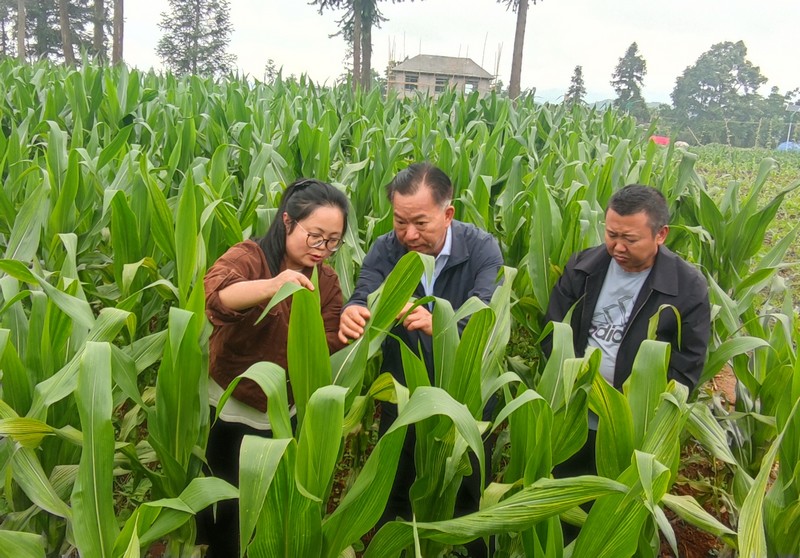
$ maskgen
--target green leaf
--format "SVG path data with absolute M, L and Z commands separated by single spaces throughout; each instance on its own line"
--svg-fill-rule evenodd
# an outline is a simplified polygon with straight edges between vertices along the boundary
M 45 473 L 39 460 L 33 450 L 21 447 L 14 452 L 11 461 L 11 469 L 13 477 L 31 501 L 40 508 L 65 519 L 72 519 L 72 510 L 59 498 Z
M 130 134 L 134 126 L 130 125 L 119 130 L 112 141 L 105 146 L 99 155 L 96 170 L 99 171 L 117 156 L 127 145 Z
M 275 438 L 289 438 L 293 437 L 290 422 L 286 375 L 285 371 L 276 364 L 268 362 L 260 362 L 253 365 L 233 380 L 220 398 L 216 410 L 215 421 L 219 418 L 220 412 L 240 381 L 245 378 L 252 380 L 258 384 L 267 396 L 267 410 L 272 432 Z
M 617 478 L 623 470 L 629 466 L 631 456 L 635 446 L 635 439 L 633 419 L 630 408 L 624 396 L 616 390 L 599 374 L 595 376 L 589 401 L 590 407 L 599 417 L 596 444 L 596 458 L 598 474 L 611 478 Z
M 239 508 L 240 520 L 240 541 L 250 541 L 270 487 L 279 465 L 285 456 L 290 444 L 294 443 L 293 438 L 277 439 L 272 440 L 255 436 L 244 436 L 240 452 L 240 487 L 241 487 Z M 242 544 L 240 550 L 240 557 L 244 556 L 246 544 Z
M 328 489 L 333 479 L 333 475 L 342 442 L 342 428 L 344 416 L 344 399 L 347 392 L 346 388 L 335 386 L 323 386 L 315 391 L 309 400 L 306 418 L 301 430 L 298 444 L 295 471 L 297 481 L 308 493 L 322 502 L 326 500 Z
M 719 372 L 726 363 L 730 362 L 733 357 L 742 354 L 748 354 L 757 349 L 769 346 L 768 341 L 760 338 L 748 336 L 734 337 L 725 340 L 715 349 L 710 352 L 699 381 L 699 385 L 710 380 Z
M 718 537 L 728 536 L 726 542 L 733 542 L 732 537 L 737 534 L 732 530 L 723 524 L 701 507 L 694 497 L 686 495 L 675 495 L 667 493 L 662 496 L 662 503 L 671 510 L 679 517 L 686 522 L 695 526 Z
M 78 473 L 72 495 L 74 514 L 73 528 L 77 547 L 82 555 L 104 557 L 111 557 L 117 530 L 112 489 L 113 481 L 114 433 L 112 422 L 111 366 L 111 347 L 106 343 L 89 343 L 84 354 L 78 377 L 76 400 L 83 433 L 83 445 Z
M 48 196 L 50 187 L 47 182 L 43 181 L 28 195 L 18 212 L 7 242 L 4 258 L 8 260 L 15 260 L 26 263 L 31 262 L 35 257 L 39 248 L 42 228 L 46 221 L 49 210 L 49 201 Z
M 45 558 L 45 551 L 44 542 L 42 536 L 31 533 L 4 530 L 0 530 L 0 558 Z
M 331 383 L 332 374 L 325 329 L 321 313 L 318 291 L 313 292 L 303 289 L 293 294 L 292 307 L 289 322 L 287 353 L 288 372 L 297 410 L 297 421 L 298 427 L 302 426 L 309 399 L 316 390 Z
M 26 448 L 35 449 L 40 445 L 44 437 L 55 433 L 54 428 L 39 420 L 21 417 L 0 419 L 0 436 L 9 437 Z
M 631 374 L 623 386 L 623 390 L 629 402 L 634 429 L 634 447 L 641 447 L 644 436 L 659 404 L 661 394 L 667 389 L 667 373 L 670 355 L 670 344 L 649 339 L 642 342 L 633 363 Z
M 741 556 L 767 556 L 767 544 L 764 530 L 763 517 L 764 500 L 768 481 L 783 438 L 787 435 L 791 436 L 795 433 L 789 431 L 789 427 L 792 423 L 791 419 L 797 411 L 800 400 L 796 400 L 793 406 L 785 427 L 775 439 L 764 456 L 757 476 L 749 490 L 740 511 L 738 538 L 739 552 Z
M 416 523 L 420 536 L 450 544 L 463 544 L 484 536 L 488 536 L 501 532 L 520 532 L 545 519 L 567 511 L 581 504 L 605 495 L 625 492 L 628 488 L 615 481 L 598 477 L 580 476 L 567 479 L 542 479 L 494 505 L 471 514 L 454 519 L 430 523 Z M 409 522 L 390 522 L 381 529 L 373 539 L 365 554 L 365 558 L 386 558 L 399 556 L 401 550 L 412 543 L 412 528 Z
M 197 248 L 198 224 L 196 209 L 196 187 L 189 174 L 182 187 L 179 195 L 175 234 L 177 280 L 180 297 L 181 306 L 184 307 L 188 298 L 188 294 L 195 278 L 198 255 Z
M 63 291 L 53 286 L 40 276 L 27 269 L 23 263 L 13 260 L 0 260 L 0 270 L 21 281 L 31 284 L 39 284 L 50 300 L 79 325 L 88 329 L 92 328 L 95 324 L 95 319 L 90 306 L 87 301 L 70 295 Z

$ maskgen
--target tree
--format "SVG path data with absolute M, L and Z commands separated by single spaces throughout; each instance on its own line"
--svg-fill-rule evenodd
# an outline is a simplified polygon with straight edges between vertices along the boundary
M 752 103 L 752 97 L 760 86 L 768 80 L 761 74 L 759 68 L 746 59 L 747 51 L 745 44 L 741 41 L 736 43 L 728 42 L 718 43 L 712 46 L 710 50 L 702 54 L 694 65 L 687 68 L 678 79 L 671 95 L 675 108 L 683 117 L 690 119 L 707 116 L 730 118 L 736 115 L 744 107 Z
M 751 125 L 744 127 L 736 125 L 756 121 L 764 101 L 756 90 L 768 80 L 761 73 L 759 68 L 747 60 L 747 49 L 743 41 L 717 43 L 699 57 L 695 64 L 686 68 L 682 75 L 677 78 L 675 87 L 671 95 L 674 107 L 674 114 L 680 125 L 691 128 L 702 142 L 724 142 L 739 145 L 753 146 L 755 131 Z
M 15 56 L 15 52 L 13 48 L 14 36 L 12 32 L 15 15 L 13 8 L 16 4 L 16 0 L 0 0 L 0 55 L 7 57 Z
M 17 56 L 23 59 L 30 57 L 34 59 L 47 58 L 54 60 L 65 60 L 69 63 L 75 62 L 74 51 L 90 50 L 91 43 L 92 8 L 89 4 L 89 0 L 20 0 L 15 2 L 17 9 Z M 66 48 L 67 43 L 72 48 Z
M 75 65 L 75 60 L 70 29 L 69 9 L 68 0 L 58 0 L 59 8 L 59 17 L 61 32 L 63 54 L 66 64 L 71 65 Z
M 577 65 L 574 70 L 569 89 L 564 98 L 564 103 L 570 105 L 579 104 L 583 104 L 586 93 L 582 70 L 582 66 Z
M 273 84 L 276 80 L 281 70 L 278 69 L 274 61 L 271 57 L 267 62 L 265 66 L 264 75 L 264 79 L 265 83 Z
M 509 86 L 509 94 L 510 98 L 515 99 L 520 95 L 521 87 L 521 70 L 523 54 L 524 40 L 527 18 L 527 14 L 530 0 L 498 0 L 498 2 L 503 2 L 517 14 L 511 72 Z M 537 0 L 533 0 L 534 6 Z
M 107 19 L 106 17 L 104 0 L 94 0 L 93 39 L 93 51 L 95 56 L 102 60 L 106 58 L 105 39 L 104 28 Z
M 19 60 L 24 62 L 26 57 L 25 39 L 26 19 L 26 11 L 25 0 L 18 0 L 17 7 L 17 55 Z
M 112 63 L 117 64 L 121 63 L 123 59 L 123 47 L 124 25 L 124 0 L 114 0 L 113 25 Z
M 226 51 L 233 29 L 230 20 L 230 9 L 229 0 L 169 0 L 170 11 L 162 13 L 159 27 L 165 32 L 157 46 L 157 53 L 169 69 L 178 74 L 214 75 L 229 72 L 235 61 L 235 56 Z
M 366 91 L 373 86 L 371 60 L 372 51 L 371 32 L 373 27 L 379 27 L 382 22 L 386 21 L 379 9 L 378 4 L 379 0 L 312 0 L 311 4 L 317 6 L 320 14 L 326 9 L 344 9 L 345 13 L 337 22 L 340 27 L 339 32 L 331 36 L 341 35 L 351 47 L 352 58 L 353 88 L 359 86 Z M 392 0 L 392 3 L 399 3 L 405 0 Z
M 615 90 L 618 96 L 613 105 L 618 107 L 641 119 L 648 119 L 648 112 L 641 91 L 644 77 L 647 71 L 645 59 L 639 54 L 637 42 L 633 42 L 628 48 L 624 56 L 619 61 L 612 76 L 611 84 Z

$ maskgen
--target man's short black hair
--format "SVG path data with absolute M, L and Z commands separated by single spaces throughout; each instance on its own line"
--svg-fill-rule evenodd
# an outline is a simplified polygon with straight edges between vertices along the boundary
M 662 193 L 655 188 L 637 184 L 632 184 L 624 187 L 613 194 L 608 203 L 607 210 L 611 209 L 621 216 L 627 216 L 642 212 L 646 213 L 649 225 L 654 235 L 669 223 L 669 211 L 666 200 Z
M 386 187 L 387 196 L 391 203 L 395 193 L 402 195 L 411 195 L 416 193 L 422 184 L 431 190 L 434 201 L 438 204 L 443 206 L 447 205 L 452 201 L 453 193 L 453 186 L 448 176 L 439 168 L 428 162 L 415 163 L 400 171 Z

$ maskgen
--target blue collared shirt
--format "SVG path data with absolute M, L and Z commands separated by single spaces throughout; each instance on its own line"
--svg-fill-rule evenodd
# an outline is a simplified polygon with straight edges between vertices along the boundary
M 421 282 L 426 296 L 432 296 L 433 294 L 435 282 L 447 263 L 452 250 L 452 235 L 451 226 L 448 226 L 446 233 L 445 241 L 441 251 L 435 258 L 434 272 L 431 278 L 427 274 L 423 275 Z

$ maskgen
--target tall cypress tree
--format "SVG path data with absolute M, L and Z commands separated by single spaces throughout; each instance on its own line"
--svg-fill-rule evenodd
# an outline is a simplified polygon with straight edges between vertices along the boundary
M 235 56 L 227 52 L 233 28 L 230 19 L 230 5 L 228 0 L 169 0 L 169 11 L 162 13 L 159 26 L 164 33 L 158 44 L 156 52 L 170 70 L 178 74 L 190 74 L 209 75 L 222 74 L 231 70 L 235 61 Z
M 619 61 L 612 76 L 611 84 L 614 88 L 618 96 L 614 103 L 618 107 L 642 119 L 647 119 L 649 115 L 641 92 L 644 77 L 647 71 L 645 59 L 639 54 L 637 42 L 633 42 L 628 48 L 624 56 Z
M 582 70 L 582 66 L 577 65 L 574 70 L 570 87 L 564 98 L 564 103 L 569 105 L 576 104 L 581 104 L 584 102 L 584 98 L 586 94 L 586 90 Z

